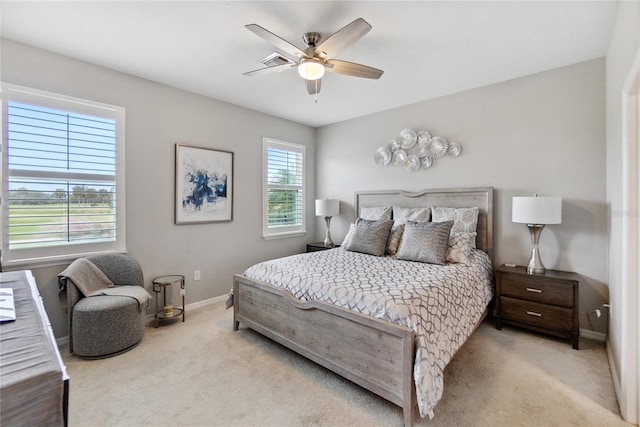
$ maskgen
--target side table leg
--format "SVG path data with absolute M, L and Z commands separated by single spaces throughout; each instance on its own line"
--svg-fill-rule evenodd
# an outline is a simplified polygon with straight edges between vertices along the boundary
M 182 307 L 182 322 L 185 322 L 185 316 L 186 312 L 185 303 L 185 279 L 183 278 L 181 282 L 181 287 Z
M 154 315 L 155 319 L 155 327 L 158 328 L 159 326 L 159 312 L 158 314 L 159 307 L 159 303 L 158 299 L 159 295 L 159 289 L 157 292 L 155 288 L 155 283 L 154 285 L 155 299 L 155 311 Z

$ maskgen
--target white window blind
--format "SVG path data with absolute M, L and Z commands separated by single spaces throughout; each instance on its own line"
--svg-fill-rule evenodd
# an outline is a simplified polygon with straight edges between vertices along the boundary
M 6 169 L 3 173 L 3 260 L 5 264 L 82 255 L 109 250 L 124 251 L 124 109 L 3 84 L 3 109 L 5 118 L 4 151 Z
M 304 233 L 305 229 L 304 161 L 305 148 L 303 145 L 295 144 L 264 138 L 263 142 L 264 150 L 264 184 L 265 192 L 264 196 L 263 235 L 266 238 L 282 237 Z

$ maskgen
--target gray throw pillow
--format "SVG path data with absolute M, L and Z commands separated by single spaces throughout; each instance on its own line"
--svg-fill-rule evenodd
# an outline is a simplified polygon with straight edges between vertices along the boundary
M 449 234 L 453 225 L 453 221 L 423 223 L 410 221 L 405 224 L 405 227 L 396 257 L 397 259 L 444 265 L 446 261 Z
M 391 230 L 387 246 L 387 255 L 395 256 L 397 252 L 404 228 L 404 224 L 408 221 L 425 222 L 429 222 L 431 217 L 430 212 L 430 208 L 410 208 L 393 206 L 393 214 L 394 224 Z
M 346 244 L 346 249 L 350 251 L 359 252 L 382 257 L 385 253 L 389 232 L 393 224 L 393 220 L 383 221 L 367 220 L 359 218 L 356 222 L 354 231 L 350 241 Z

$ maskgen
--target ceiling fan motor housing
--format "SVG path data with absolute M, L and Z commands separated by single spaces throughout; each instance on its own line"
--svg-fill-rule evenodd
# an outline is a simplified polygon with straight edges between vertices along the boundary
M 321 34 L 316 32 L 309 32 L 304 34 L 302 38 L 305 44 L 309 47 L 316 47 L 321 38 Z

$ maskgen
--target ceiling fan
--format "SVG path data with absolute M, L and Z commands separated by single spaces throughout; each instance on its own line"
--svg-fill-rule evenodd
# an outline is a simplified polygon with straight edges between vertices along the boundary
M 312 95 L 319 93 L 321 86 L 321 79 L 325 71 L 363 78 L 378 79 L 382 76 L 383 71 L 369 66 L 332 58 L 335 54 L 358 40 L 371 30 L 372 26 L 363 19 L 358 18 L 333 34 L 318 45 L 321 39 L 321 34 L 314 32 L 305 33 L 302 38 L 307 47 L 303 50 L 262 27 L 256 24 L 249 24 L 245 27 L 270 43 L 287 56 L 275 52 L 260 61 L 266 67 L 244 73 L 245 77 L 276 72 L 297 68 L 299 75 L 304 79 L 308 93 Z

